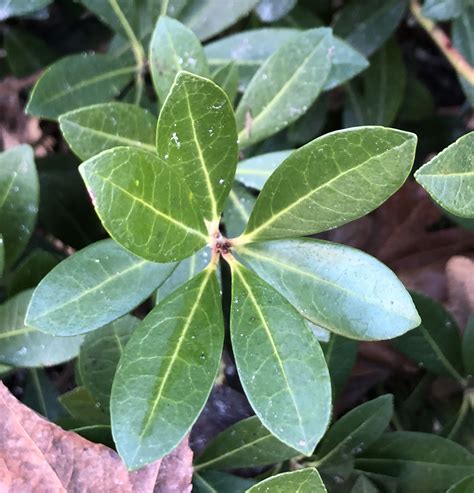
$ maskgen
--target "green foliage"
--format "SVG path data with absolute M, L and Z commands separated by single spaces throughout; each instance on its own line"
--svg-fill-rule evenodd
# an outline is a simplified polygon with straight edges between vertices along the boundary
M 318 472 L 314 469 L 306 469 L 298 471 L 283 473 L 265 480 L 249 489 L 248 493 L 264 493 L 270 491 L 277 493 L 285 493 L 291 491 L 295 491 L 299 493 L 326 493 L 326 489 Z

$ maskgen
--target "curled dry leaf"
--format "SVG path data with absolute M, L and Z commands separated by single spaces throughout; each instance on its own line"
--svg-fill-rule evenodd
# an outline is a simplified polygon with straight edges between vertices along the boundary
M 43 493 L 100 491 L 106 493 L 158 493 L 191 492 L 192 453 L 185 441 L 172 453 L 163 459 L 139 470 L 131 472 L 127 471 L 117 453 L 103 445 L 92 443 L 72 432 L 67 432 L 44 419 L 15 399 L 1 382 L 0 385 L 0 414 L 2 418 L 2 424 L 0 428 L 0 492 L 5 493 Z

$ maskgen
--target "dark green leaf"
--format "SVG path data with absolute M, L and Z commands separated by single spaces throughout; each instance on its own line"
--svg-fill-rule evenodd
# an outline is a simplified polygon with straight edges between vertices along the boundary
M 329 374 L 319 343 L 296 310 L 274 289 L 236 261 L 232 261 L 232 290 L 231 335 L 237 369 L 247 398 L 265 427 L 287 445 L 307 455 L 311 453 L 327 427 L 331 408 L 331 392 Z
M 236 110 L 236 116 L 239 133 L 239 142 L 241 147 L 245 147 L 255 143 L 281 130 L 300 117 L 316 99 L 323 88 L 330 71 L 333 46 L 333 40 L 331 30 L 326 28 L 317 28 L 300 33 L 283 45 L 262 65 L 252 79 L 243 96 Z
M 325 93 L 320 96 L 304 115 L 295 122 L 288 128 L 287 137 L 290 142 L 297 145 L 305 144 L 321 134 L 323 128 L 327 121 L 329 106 L 329 93 Z
M 350 493 L 379 493 L 379 491 L 372 482 L 367 477 L 363 476 L 359 476 L 350 491 Z
M 0 307 L 0 362 L 20 367 L 34 367 L 51 366 L 65 362 L 73 358 L 78 354 L 80 345 L 83 337 L 55 337 L 39 331 L 25 324 L 25 316 L 30 300 L 32 291 L 24 291 L 11 298 Z
M 465 478 L 458 482 L 452 486 L 447 490 L 447 493 L 472 493 L 474 490 L 474 475 Z
M 268 23 L 274 22 L 286 16 L 297 4 L 297 0 L 261 0 L 255 9 L 255 11 L 257 14 L 261 21 Z
M 34 409 L 44 416 L 50 421 L 54 421 L 64 414 L 64 410 L 58 401 L 59 393 L 57 389 L 51 381 L 45 371 L 40 369 L 31 369 L 28 373 L 23 396 L 22 402 L 30 408 Z
M 125 346 L 133 332 L 139 323 L 138 319 L 130 315 L 125 316 L 101 328 L 86 335 L 79 354 L 79 368 L 83 384 L 90 393 L 96 402 L 100 404 L 103 409 L 109 409 L 109 404 L 112 384 L 116 369 Z
M 195 470 L 208 469 L 229 469 L 262 466 L 281 462 L 297 456 L 299 452 L 289 447 L 278 440 L 263 426 L 258 417 L 254 416 L 243 420 L 231 426 L 217 436 L 206 448 L 202 454 L 198 456 L 195 462 Z
M 49 333 L 66 336 L 87 332 L 103 326 L 127 313 L 147 298 L 160 283 L 170 275 L 174 268 L 174 264 L 160 264 L 148 262 L 139 258 L 123 249 L 112 240 L 105 240 L 91 245 L 80 251 L 62 262 L 49 273 L 38 286 L 34 293 L 27 315 L 28 324 Z
M 474 315 L 471 315 L 468 321 L 468 323 L 464 332 L 462 344 L 462 352 L 464 367 L 465 371 L 470 375 L 474 375 Z
M 401 351 L 420 366 L 437 375 L 449 376 L 462 381 L 460 374 L 462 366 L 460 331 L 454 319 L 444 307 L 439 303 L 418 293 L 412 293 L 413 300 L 421 317 L 421 326 L 393 341 L 395 348 Z
M 434 101 L 431 93 L 426 86 L 422 83 L 413 75 L 408 73 L 404 98 L 398 114 L 398 120 L 406 122 L 416 122 L 425 120 L 433 115 L 434 111 Z
M 189 189 L 167 163 L 154 154 L 138 148 L 126 147 L 119 147 L 105 151 L 82 164 L 79 169 L 95 204 L 96 210 L 104 226 L 114 239 L 135 254 L 152 261 L 167 262 L 183 259 L 201 248 L 208 242 L 204 221 L 199 217 Z
M 380 437 L 386 429 L 390 422 L 393 412 L 393 399 L 392 395 L 388 394 L 379 397 L 363 404 L 353 409 L 338 420 L 331 427 L 324 437 L 317 451 L 316 460 L 318 467 L 333 463 L 344 463 L 350 456 L 359 454 L 366 449 Z
M 258 199 L 247 226 L 245 241 L 258 241 L 312 234 L 339 226 L 362 216 L 376 208 L 401 187 L 411 171 L 417 139 L 414 134 L 381 127 L 364 127 L 333 132 L 320 137 L 294 152 L 277 169 L 266 183 Z M 370 187 L 371 193 L 367 195 L 367 187 Z
M 405 493 L 443 493 L 452 485 L 466 476 L 474 474 L 474 457 L 464 448 L 450 440 L 431 434 L 412 432 L 392 432 L 383 436 L 360 458 L 356 459 L 356 468 L 363 471 L 386 475 L 398 478 L 397 491 Z
M 107 413 L 95 400 L 88 390 L 84 387 L 76 387 L 76 388 L 60 396 L 59 400 L 69 414 L 79 422 L 92 425 L 99 424 L 109 424 L 109 417 Z
M 99 17 L 102 21 L 108 25 L 115 31 L 125 36 L 128 36 L 116 12 L 112 6 L 112 0 L 80 0 L 87 8 Z M 137 11 L 134 0 L 115 0 L 114 2 L 125 18 L 132 27 L 136 27 L 138 22 Z
M 177 77 L 169 95 L 159 115 L 157 134 L 157 147 L 159 156 L 187 183 L 206 221 L 217 223 L 226 198 L 232 186 L 238 157 L 237 134 L 235 120 L 230 102 L 224 91 L 211 81 L 186 72 L 181 72 Z
M 68 56 L 56 62 L 45 71 L 37 82 L 32 91 L 26 110 L 30 114 L 49 119 L 57 119 L 61 114 L 89 105 L 106 102 L 117 97 L 131 79 L 136 69 L 136 65 L 123 59 L 117 59 L 109 55 L 81 55 Z
M 312 468 L 308 468 L 297 471 L 282 473 L 267 479 L 259 483 L 248 490 L 248 493 L 287 493 L 291 492 L 300 493 L 328 493 L 317 470 Z
M 231 103 L 234 101 L 237 95 L 239 83 L 239 71 L 238 67 L 235 62 L 229 62 L 229 63 L 219 68 L 212 74 L 212 78 L 216 84 L 224 90 L 228 96 Z
M 198 493 L 245 493 L 249 488 L 255 484 L 255 480 L 243 478 L 229 474 L 216 471 L 209 471 L 198 474 L 194 472 L 193 479 L 193 492 Z
M 256 201 L 256 197 L 246 188 L 242 185 L 236 183 L 230 193 L 225 206 L 223 217 L 227 236 L 231 238 L 239 236 L 244 230 L 246 226 L 252 210 Z
M 117 370 L 112 390 L 111 407 L 113 436 L 120 454 L 129 468 L 135 469 L 158 459 L 168 453 L 181 441 L 197 418 L 208 397 L 218 370 L 224 337 L 223 322 L 217 277 L 211 269 L 206 270 L 174 292 L 154 308 L 134 332 L 125 349 Z
M 415 177 L 419 184 L 423 186 L 435 201 L 451 213 L 463 217 L 474 218 L 474 130 L 462 137 L 445 149 L 422 167 L 415 173 Z
M 25 15 L 40 9 L 44 8 L 50 4 L 53 0 L 0 0 L 0 22 L 10 17 L 19 16 Z
M 3 236 L 4 235 L 0 234 L 0 280 L 3 276 L 5 265 L 5 249 L 3 240 Z
M 474 5 L 471 4 L 471 7 L 466 9 L 463 15 L 454 20 L 452 24 L 452 39 L 453 45 L 471 65 L 474 65 Z M 459 77 L 461 85 L 471 106 L 474 106 L 474 85 L 463 77 Z
M 135 105 L 115 102 L 110 103 L 100 104 L 78 109 L 60 116 L 59 121 L 62 133 L 71 148 L 80 159 L 86 160 L 105 150 L 120 146 L 129 146 L 138 147 L 155 153 L 155 138 L 157 121 L 155 117 L 145 110 Z
M 464 9 L 467 4 L 466 0 L 425 0 L 423 4 L 422 12 L 424 16 L 440 21 L 445 21 L 460 16 L 463 12 Z
M 32 148 L 27 145 L 20 145 L 0 154 L 0 232 L 3 237 L 5 266 L 9 267 L 21 254 L 29 240 L 35 225 L 38 208 L 39 194 L 39 186 Z
M 389 38 L 400 22 L 404 14 L 407 2 L 404 0 L 388 0 L 381 2 L 378 0 L 365 0 L 362 2 L 358 0 L 350 0 L 338 14 L 334 27 L 334 33 L 339 36 L 345 39 L 351 46 L 367 56 L 376 51 Z

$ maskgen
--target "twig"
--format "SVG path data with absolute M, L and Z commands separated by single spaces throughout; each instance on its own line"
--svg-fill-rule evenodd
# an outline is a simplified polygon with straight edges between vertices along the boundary
M 467 80 L 472 85 L 474 85 L 474 68 L 462 55 L 457 49 L 452 46 L 451 40 L 441 28 L 434 22 L 423 15 L 419 0 L 410 0 L 410 11 L 417 21 L 443 53 L 456 72 Z

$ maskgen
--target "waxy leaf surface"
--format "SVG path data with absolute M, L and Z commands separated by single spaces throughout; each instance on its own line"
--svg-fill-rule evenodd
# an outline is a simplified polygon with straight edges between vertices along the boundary
M 205 223 L 199 216 L 189 188 L 167 163 L 154 154 L 137 148 L 127 147 L 118 147 L 104 152 L 82 164 L 79 169 L 93 200 L 95 208 L 104 226 L 115 240 L 130 251 L 148 260 L 160 262 L 176 261 L 186 257 L 203 247 L 207 242 Z
M 224 492 L 233 493 L 244 493 L 257 482 L 255 480 L 229 474 L 218 471 L 205 471 L 201 473 L 194 472 L 193 477 L 193 493 L 220 493 Z
M 61 114 L 89 105 L 110 101 L 119 95 L 122 90 L 132 78 L 136 68 L 132 62 L 122 59 L 118 59 L 108 55 L 81 55 L 68 56 L 56 62 L 45 71 L 35 85 L 31 94 L 26 110 L 30 114 L 49 119 L 57 119 Z
M 414 157 L 417 138 L 415 134 L 382 127 L 363 127 L 333 132 L 316 139 L 291 154 L 269 178 L 259 196 L 250 218 L 246 233 L 248 241 L 259 241 L 312 234 L 334 228 L 365 215 L 375 209 L 400 188 L 410 173 Z M 368 186 L 371 193 L 367 194 Z
M 300 493 L 328 493 L 321 478 L 316 469 L 311 468 L 307 468 L 297 471 L 282 473 L 264 480 L 248 490 L 248 493 L 265 493 L 269 492 L 274 493 L 287 493 L 291 492 Z
M 474 218 L 474 131 L 462 137 L 445 149 L 422 167 L 415 173 L 415 177 L 419 184 L 423 186 L 437 203 L 454 215 L 469 218 Z
M 373 257 L 353 248 L 328 242 L 310 239 L 297 239 L 259 243 L 236 248 L 239 256 L 262 278 L 288 299 L 301 315 L 318 325 L 346 337 L 362 340 L 376 340 L 393 338 L 419 325 L 420 319 L 409 294 L 393 272 Z
M 156 119 L 152 114 L 136 105 L 116 102 L 100 104 L 78 109 L 60 116 L 59 121 L 62 133 L 71 148 L 80 159 L 86 160 L 105 150 L 119 146 L 131 146 L 154 152 L 155 148 Z
M 118 367 L 112 389 L 111 410 L 113 435 L 119 452 L 129 468 L 135 469 L 158 459 L 173 449 L 181 441 L 197 418 L 207 400 L 217 373 L 223 344 L 224 331 L 218 280 L 214 272 L 207 269 L 173 293 L 154 308 L 134 332 L 126 347 Z
M 232 345 L 240 378 L 247 398 L 265 427 L 287 445 L 307 455 L 311 453 L 327 427 L 331 409 L 331 391 L 329 374 L 320 345 L 307 326 L 304 320 L 285 298 L 253 273 L 235 261 L 232 261 L 232 290 L 231 331 Z
M 159 116 L 157 132 L 157 147 L 159 156 L 186 182 L 194 196 L 204 218 L 209 221 L 217 221 L 223 208 L 224 202 L 232 186 L 238 157 L 237 134 L 235 120 L 231 104 L 225 92 L 212 81 L 182 71 L 178 76 Z
M 228 428 L 211 441 L 202 454 L 198 456 L 195 462 L 195 470 L 206 469 L 229 469 L 261 466 L 281 462 L 296 456 L 300 453 L 282 443 L 264 427 L 257 416 L 253 416 L 237 423 Z
M 185 70 L 192 73 L 204 76 L 209 76 L 209 71 L 208 64 L 201 44 L 192 31 L 188 28 L 176 20 L 166 17 L 160 17 L 156 25 L 150 44 L 150 65 L 151 73 L 155 89 L 160 100 L 163 104 L 166 98 L 178 72 Z
M 236 183 L 233 187 L 226 202 L 223 217 L 225 227 L 226 237 L 233 238 L 239 236 L 244 230 L 256 201 L 255 195 L 246 187 L 238 183 Z
M 224 90 L 228 96 L 231 103 L 235 100 L 238 92 L 239 80 L 239 70 L 237 66 L 234 62 L 229 62 L 228 64 L 223 66 L 219 68 L 212 74 L 212 78 L 216 84 Z
M 333 40 L 331 30 L 326 28 L 317 28 L 300 33 L 278 49 L 262 66 L 253 77 L 242 98 L 236 110 L 236 116 L 239 133 L 239 143 L 242 148 L 260 141 L 284 128 L 303 114 L 316 99 L 321 91 L 328 76 L 332 62 Z
M 49 333 L 66 336 L 87 332 L 101 327 L 127 313 L 147 298 L 160 283 L 170 275 L 174 268 L 174 264 L 159 264 L 146 261 L 130 253 L 111 240 L 104 240 L 91 245 L 71 256 L 55 267 L 41 282 L 35 290 L 27 315 L 28 324 Z
M 127 38 L 127 33 L 124 28 L 119 16 L 122 15 L 130 25 L 132 29 L 137 27 L 138 22 L 136 2 L 133 0 L 81 0 L 79 1 L 87 7 L 86 8 L 98 16 L 100 20 L 107 24 L 116 32 Z

